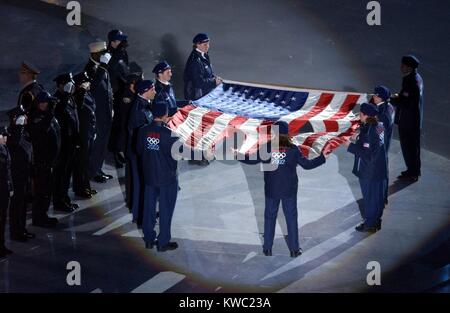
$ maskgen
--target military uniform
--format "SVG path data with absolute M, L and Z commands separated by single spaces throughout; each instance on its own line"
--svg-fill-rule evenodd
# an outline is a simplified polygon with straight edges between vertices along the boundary
M 33 225 L 38 226 L 49 227 L 53 226 L 57 223 L 57 219 L 48 217 L 47 213 L 51 202 L 54 182 L 52 173 L 57 161 L 59 155 L 61 144 L 61 132 L 59 124 L 54 115 L 51 103 L 49 108 L 45 111 L 36 109 L 30 117 L 30 121 L 28 124 L 31 140 L 33 147 L 33 182 L 34 190 L 33 194 L 32 215 Z M 48 93 L 41 93 L 37 98 L 42 102 L 49 102 L 53 101 Z
M 101 63 L 98 67 L 91 85 L 91 93 L 95 102 L 96 108 L 95 107 L 96 123 L 96 133 L 97 135 L 93 145 L 90 166 L 91 170 L 90 171 L 92 177 L 105 176 L 102 170 L 103 164 L 105 160 L 112 125 L 113 99 L 113 92 L 111 86 L 110 79 L 107 67 L 107 64 Z
M 366 124 L 360 125 L 360 132 L 356 142 L 349 145 L 348 152 L 355 154 L 355 159 L 353 168 L 353 172 L 359 179 L 364 202 L 363 215 L 364 222 L 356 228 L 360 231 L 368 231 L 373 232 L 380 227 L 380 221 L 383 211 L 385 198 L 387 174 L 387 164 L 386 151 L 384 143 L 384 128 L 382 123 L 372 124 Z M 361 112 L 371 116 L 376 116 L 378 112 L 376 106 L 372 104 L 370 105 L 366 103 L 361 105 Z
M 145 197 L 143 223 L 144 240 L 147 248 L 152 248 L 155 243 L 156 233 L 154 229 L 156 221 L 156 205 L 159 200 L 159 228 L 160 230 L 157 243 L 159 251 L 163 251 L 176 249 L 178 246 L 176 242 L 171 242 L 171 223 L 177 198 L 178 188 L 178 184 L 177 161 L 173 159 L 171 152 L 172 146 L 178 139 L 172 135 L 171 131 L 162 121 L 153 121 L 149 126 L 148 124 L 140 128 L 137 138 L 137 153 L 141 157 L 142 171 L 144 176 L 145 190 Z M 159 104 L 155 103 L 152 109 L 153 115 L 157 117 L 163 116 L 162 109 L 167 115 L 168 109 L 164 103 Z
M 133 220 L 140 224 L 142 217 L 143 196 L 142 171 L 140 164 L 139 158 L 136 152 L 137 138 L 138 131 L 143 125 L 151 123 L 153 118 L 151 111 L 151 102 L 140 95 L 137 95 L 131 107 L 129 115 L 128 127 L 127 156 L 130 162 L 131 194 L 131 211 L 133 215 Z M 145 80 L 140 83 L 146 82 Z
M 10 194 L 13 190 L 13 183 L 11 173 L 11 160 L 8 149 L 6 145 L 0 144 L 0 258 L 4 257 L 13 252 L 5 247 L 5 228 L 7 215 L 7 211 L 9 206 L 10 198 Z M 0 130 L 0 135 L 7 135 L 6 129 L 2 128 Z
M 271 144 L 269 144 L 264 151 L 268 153 L 269 158 L 263 160 L 260 151 L 256 160 L 250 160 L 247 158 L 241 162 L 249 164 L 264 163 L 269 163 L 275 167 L 264 171 L 264 181 L 265 185 L 264 189 L 265 199 L 264 228 L 264 241 L 263 250 L 266 255 L 271 255 L 271 251 L 275 233 L 276 221 L 280 202 L 281 202 L 286 221 L 288 233 L 287 243 L 292 257 L 295 257 L 301 254 L 298 237 L 298 213 L 297 204 L 298 178 L 296 168 L 298 164 L 304 169 L 313 169 L 325 163 L 325 157 L 322 155 L 314 159 L 310 160 L 303 156 L 298 147 L 294 145 L 289 147 L 276 147 Z M 284 122 L 277 122 L 280 134 L 288 135 L 288 124 Z
M 184 94 L 186 100 L 196 100 L 204 96 L 216 87 L 216 80 L 209 56 L 207 53 L 203 53 L 194 48 L 189 56 L 185 66 L 184 75 Z M 193 44 L 209 41 L 209 38 L 204 34 L 199 34 L 193 38 Z
M 13 182 L 14 194 L 11 199 L 10 208 L 10 217 L 9 219 L 11 240 L 14 240 L 23 242 L 30 238 L 34 238 L 35 237 L 26 230 L 26 195 L 31 175 L 32 157 L 33 153 L 32 146 L 29 136 L 25 129 L 25 125 L 15 125 L 13 120 L 9 130 L 10 135 L 7 144 L 11 158 L 11 171 Z M 25 112 L 10 112 L 13 116 L 10 118 L 14 118 Z
M 113 48 L 110 44 L 108 50 L 112 56 L 110 61 L 108 64 L 108 70 L 110 75 L 111 85 L 113 91 L 114 105 L 113 103 L 114 113 L 112 128 L 109 144 L 110 150 L 115 153 L 116 162 L 119 167 L 123 167 L 123 160 L 116 154 L 120 152 L 124 152 L 124 147 L 119 143 L 120 135 L 121 137 L 120 129 L 122 117 L 122 110 L 120 109 L 127 84 L 127 75 L 130 73 L 128 56 L 126 48 L 128 44 L 126 40 L 127 36 L 123 34 L 120 30 L 112 30 L 108 35 L 109 42 L 116 40 L 120 40 L 121 42 L 117 48 Z
M 79 125 L 78 111 L 73 97 L 74 85 L 72 74 L 69 73 L 58 76 L 55 80 L 58 85 L 72 85 L 73 91 L 64 91 L 58 90 L 54 96 L 59 100 L 55 110 L 55 117 L 59 122 L 61 130 L 61 146 L 60 153 L 54 171 L 53 199 L 54 209 L 61 211 L 71 212 L 79 206 L 72 204 L 68 194 L 71 179 L 75 164 L 76 149 L 80 146 Z
M 180 100 L 176 100 L 174 92 L 171 84 L 169 83 L 165 84 L 157 80 L 155 84 L 156 92 L 155 102 L 165 102 L 169 109 L 169 116 L 173 116 L 177 111 L 178 107 L 182 107 L 187 104 L 188 104 L 188 101 Z
M 28 113 L 36 104 L 36 97 L 39 92 L 44 91 L 44 87 L 40 84 L 34 79 L 23 86 L 23 87 L 19 94 L 17 103 L 17 107 L 22 107 Z M 20 71 L 29 73 L 35 75 L 39 75 L 40 71 L 30 64 L 23 62 L 21 65 Z
M 96 128 L 95 103 L 90 91 L 79 86 L 84 83 L 89 81 L 86 71 L 76 75 L 74 79 L 77 86 L 77 89 L 74 95 L 74 99 L 77 107 L 79 120 L 80 147 L 77 151 L 77 156 L 75 162 L 75 169 L 73 175 L 73 189 L 76 195 L 86 198 L 90 198 L 96 191 L 92 189 L 90 184 L 89 161 L 96 133 Z

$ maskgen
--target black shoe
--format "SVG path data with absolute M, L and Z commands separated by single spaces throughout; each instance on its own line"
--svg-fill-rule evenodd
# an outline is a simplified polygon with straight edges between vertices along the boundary
M 26 230 L 25 231 L 24 233 L 25 235 L 28 239 L 32 239 L 36 238 L 36 235 L 33 233 L 31 233 Z
M 155 241 L 151 241 L 149 242 L 145 242 L 145 248 L 148 249 L 153 249 L 153 248 L 156 244 L 156 242 Z
M 377 231 L 377 227 L 376 226 L 374 227 L 369 227 L 367 226 L 363 223 L 355 227 L 355 230 L 361 232 L 375 233 Z
M 401 175 L 398 176 L 397 179 L 402 180 L 408 181 L 417 182 L 420 175 L 414 175 L 408 172 L 402 172 Z
M 97 190 L 91 188 L 87 190 L 93 195 L 96 195 L 98 193 Z
M 293 258 L 295 258 L 301 255 L 302 253 L 303 252 L 301 248 L 300 248 L 297 250 L 290 251 L 290 256 Z
M 174 250 L 178 248 L 178 244 L 175 242 L 169 242 L 168 244 L 162 247 L 161 248 L 158 244 L 157 249 L 159 252 L 163 252 L 169 250 Z
M 100 183 L 105 183 L 107 182 L 107 178 L 105 176 L 101 175 L 96 175 L 98 176 L 93 177 L 93 179 L 91 179 L 95 182 Z
M 263 252 L 265 256 L 272 256 L 272 250 L 270 249 L 263 249 Z
M 25 233 L 13 233 L 15 234 L 11 234 L 10 237 L 11 240 L 19 242 L 27 242 L 28 240 L 27 235 L 26 237 Z
M 84 190 L 84 191 L 75 192 L 75 195 L 81 198 L 87 199 L 91 199 L 92 197 L 92 192 L 91 194 L 88 190 Z
M 355 227 L 355 230 L 358 231 L 363 231 L 363 230 L 365 226 L 365 224 L 363 223 L 361 223 Z
M 107 180 L 112 179 L 113 179 L 113 176 L 105 173 L 103 172 L 101 172 L 101 176 L 102 174 Z
M 72 205 L 64 204 L 63 205 L 55 206 L 54 205 L 54 210 L 57 211 L 65 212 L 67 213 L 71 213 L 75 211 L 76 210 Z
M 376 229 L 377 231 L 381 230 L 382 220 L 380 219 L 377 224 L 376 227 Z

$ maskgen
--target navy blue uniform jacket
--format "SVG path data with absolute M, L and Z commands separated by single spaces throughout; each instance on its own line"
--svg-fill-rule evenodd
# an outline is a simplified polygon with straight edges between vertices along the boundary
M 295 145 L 287 148 L 281 147 L 275 150 L 270 144 L 263 149 L 259 151 L 256 160 L 252 160 L 248 156 L 242 163 L 255 164 L 260 162 L 269 163 L 275 166 L 272 171 L 264 171 L 265 193 L 266 197 L 277 199 L 294 197 L 297 195 L 298 185 L 298 178 L 296 170 L 297 165 L 299 165 L 306 170 L 315 168 L 325 163 L 325 157 L 322 155 L 311 160 L 306 158 Z M 270 154 L 270 158 L 262 159 L 264 151 L 267 155 Z
M 153 121 L 150 125 L 146 125 L 141 128 L 138 133 L 137 152 L 140 155 L 142 162 L 145 184 L 151 186 L 157 187 L 173 183 L 177 180 L 177 161 L 173 158 L 171 153 L 173 144 L 178 140 L 178 137 L 172 136 L 172 132 L 164 123 Z
M 384 145 L 384 128 L 382 123 L 376 124 L 366 124 L 361 126 L 359 136 L 356 142 L 349 145 L 348 150 L 351 153 L 355 155 L 355 159 L 354 163 L 353 172 L 358 178 L 374 181 L 379 181 L 387 179 L 387 164 L 386 151 Z
M 216 87 L 215 78 L 208 54 L 205 54 L 205 57 L 202 57 L 201 53 L 194 49 L 191 53 L 186 63 L 184 73 L 184 92 L 186 100 L 196 100 L 202 97 L 207 94 Z

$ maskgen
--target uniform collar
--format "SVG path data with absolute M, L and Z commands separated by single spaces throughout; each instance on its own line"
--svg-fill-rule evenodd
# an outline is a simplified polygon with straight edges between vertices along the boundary
M 151 100 L 147 99 L 141 95 L 139 93 L 138 96 L 139 97 L 145 101 L 149 103 L 151 103 Z
M 34 83 L 36 83 L 36 80 L 31 80 L 33 81 L 30 81 L 27 83 L 23 85 L 22 89 L 24 89 L 28 86 Z
M 166 86 L 170 86 L 170 82 L 164 82 L 158 79 L 157 80 L 157 81 Z
M 100 66 L 100 63 L 96 61 L 91 57 L 90 58 L 90 59 L 94 64 L 98 66 L 99 64 Z
M 197 48 L 195 50 L 199 53 L 200 53 L 201 56 L 205 59 L 206 59 L 206 53 L 205 53 Z

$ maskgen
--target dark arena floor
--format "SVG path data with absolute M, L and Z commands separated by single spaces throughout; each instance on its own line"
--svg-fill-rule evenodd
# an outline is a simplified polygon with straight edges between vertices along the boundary
M 272 257 L 267 257 L 261 252 L 264 224 L 264 182 L 259 167 L 217 160 L 205 168 L 179 161 L 180 190 L 172 223 L 172 236 L 180 246 L 177 250 L 164 252 L 145 249 L 141 230 L 137 229 L 125 204 L 125 169 L 116 169 L 109 155 L 104 170 L 115 178 L 104 184 L 91 183 L 100 193 L 88 200 L 73 198 L 81 207 L 72 214 L 49 212 L 61 221 L 54 230 L 27 226 L 37 237 L 23 244 L 6 239 L 6 244 L 15 254 L 0 261 L 0 292 L 128 293 L 229 292 L 427 292 L 448 293 L 450 289 L 450 140 L 448 82 L 450 70 L 449 52 L 450 6 L 448 1 L 382 1 L 381 26 L 367 26 L 367 1 L 230 0 L 157 1 L 81 0 L 81 26 L 67 26 L 65 0 L 29 1 L 0 0 L 0 27 L 2 34 L 0 49 L 0 121 L 6 121 L 4 111 L 15 106 L 20 88 L 16 72 L 22 60 L 28 60 L 40 68 L 39 81 L 53 91 L 53 78 L 59 73 L 70 71 L 77 73 L 88 60 L 88 44 L 98 39 L 105 40 L 109 30 L 119 28 L 129 36 L 129 57 L 151 78 L 151 69 L 158 60 L 165 59 L 172 63 L 174 92 L 181 98 L 183 91 L 183 70 L 185 61 L 192 47 L 192 35 L 206 31 L 211 39 L 210 56 L 216 72 L 225 79 L 368 93 L 379 83 L 399 92 L 402 78 L 399 68 L 401 55 L 415 53 L 422 60 L 419 69 L 425 84 L 424 123 L 422 137 L 422 174 L 417 183 L 407 183 L 396 178 L 405 168 L 396 127 L 389 155 L 389 203 L 384 212 L 382 230 L 371 235 L 356 232 L 354 228 L 360 221 L 361 193 L 357 178 L 352 174 L 353 158 L 342 146 L 334 151 L 325 165 L 311 171 L 299 169 L 298 215 L 300 243 L 304 253 L 298 258 L 290 258 L 285 239 L 287 232 L 282 209 L 278 216 Z M 82 271 L 81 286 L 67 285 L 67 263 L 78 261 Z M 381 286 L 369 286 L 366 281 L 369 261 L 377 261 L 381 267 Z

